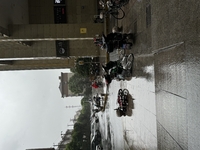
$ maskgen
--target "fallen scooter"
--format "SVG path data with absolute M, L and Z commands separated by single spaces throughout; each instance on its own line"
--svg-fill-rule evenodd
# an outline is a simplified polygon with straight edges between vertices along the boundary
M 127 89 L 121 90 L 123 89 L 119 89 L 118 92 L 117 102 L 118 104 L 118 108 L 114 109 L 115 111 L 116 109 L 116 113 L 118 117 L 125 116 L 126 116 L 128 105 L 128 97 L 129 91 Z
M 134 59 L 134 55 L 132 54 L 128 54 L 130 55 L 124 55 L 122 59 L 114 62 L 109 62 L 111 63 L 113 63 L 109 66 L 109 63 L 107 66 L 111 67 L 110 68 L 109 71 L 105 71 L 106 73 L 110 75 L 112 79 L 114 79 L 118 81 L 123 80 L 127 80 L 127 79 L 132 77 L 132 68 Z M 108 68 L 109 67 L 103 67 L 104 70 L 107 70 Z

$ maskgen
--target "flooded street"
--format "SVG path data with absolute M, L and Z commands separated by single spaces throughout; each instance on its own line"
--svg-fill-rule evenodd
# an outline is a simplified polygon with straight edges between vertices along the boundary
M 108 104 L 105 112 L 100 113 L 101 132 L 105 135 L 103 141 L 110 142 L 110 147 L 104 149 L 121 150 L 127 149 L 164 150 L 172 149 L 177 150 L 195 150 L 200 149 L 200 93 L 199 95 L 200 87 L 200 21 L 199 17 L 200 11 L 200 1 L 196 0 L 186 1 L 166 1 L 162 0 L 153 1 L 147 0 L 145 1 L 130 1 L 129 5 L 125 6 L 126 17 L 122 20 L 115 21 L 111 22 L 111 27 L 115 25 L 123 28 L 123 33 L 132 32 L 136 34 L 136 38 L 133 48 L 127 52 L 135 55 L 132 77 L 131 81 L 113 81 L 110 86 Z M 132 100 L 132 104 L 133 108 L 129 107 L 132 111 L 127 116 L 117 117 L 114 110 L 117 106 L 116 102 L 117 98 L 117 92 L 119 88 L 125 88 L 129 90 Z M 110 56 L 110 60 L 116 60 L 118 57 L 114 51 Z
M 131 80 L 127 81 L 117 81 L 113 80 L 109 88 L 109 92 L 108 100 L 105 111 L 99 113 L 101 131 L 103 135 L 103 141 L 105 144 L 105 149 L 119 150 L 130 149 L 145 149 L 149 150 L 164 149 L 191 149 L 193 150 L 200 149 L 199 139 L 200 129 L 200 101 L 199 97 L 200 85 L 200 57 L 199 48 L 200 46 L 198 42 L 185 42 L 161 51 L 153 55 L 137 55 L 135 56 L 133 76 Z M 119 88 L 124 89 L 128 89 L 130 94 L 129 105 L 129 110 L 127 116 L 117 117 L 116 113 L 114 109 L 117 108 L 117 94 Z
M 155 73 L 156 71 L 156 90 L 157 114 L 158 136 L 160 140 L 159 146 L 160 148 L 164 147 L 168 148 L 175 147 L 178 149 L 199 149 L 200 147 L 199 141 L 200 139 L 198 135 L 200 134 L 200 118 L 199 120 L 200 112 L 200 101 L 199 97 L 200 85 L 200 72 L 199 65 L 200 61 L 199 46 L 198 42 L 186 42 L 161 53 L 157 54 L 155 58 L 156 66 Z M 164 139 L 169 142 L 160 142 L 164 140 Z
M 102 25 L 105 31 L 94 31 L 95 35 L 102 32 L 111 33 L 114 26 L 119 27 L 122 33 L 132 33 L 133 37 L 132 42 L 133 46 L 129 50 L 125 50 L 126 53 L 131 53 L 135 56 L 133 65 L 132 76 L 130 80 L 120 81 L 113 80 L 107 89 L 101 89 L 96 93 L 107 93 L 108 97 L 105 110 L 97 113 L 100 125 L 100 132 L 102 136 L 100 140 L 104 150 L 200 150 L 200 44 L 200 0 L 129 0 L 128 4 L 122 7 L 125 13 L 125 17 L 120 20 L 115 19 L 110 15 Z M 55 45 L 42 44 L 43 42 L 56 40 L 77 39 L 72 37 L 76 35 L 78 39 L 91 39 L 91 45 L 94 43 L 93 35 L 89 35 L 97 28 L 93 24 L 93 5 L 88 1 L 74 1 L 72 9 L 67 3 L 72 4 L 72 1 L 57 5 L 52 4 L 50 5 L 44 1 L 39 3 L 32 1 L 33 4 L 28 7 L 28 1 L 21 0 L 10 2 L 12 1 L 1 0 L 0 11 L 0 31 L 2 58 L 7 58 L 1 60 L 0 67 L 13 68 L 11 67 L 20 65 L 17 69 L 41 69 L 61 67 L 66 62 L 61 62 L 65 57 L 57 57 Z M 66 59 L 67 63 L 77 58 L 94 57 L 101 56 L 103 61 L 108 60 L 114 61 L 119 59 L 119 54 L 115 51 L 108 54 L 101 50 L 97 53 L 90 54 L 89 50 L 92 50 L 89 43 L 83 43 L 83 45 L 77 45 L 75 41 L 68 44 Z M 129 91 L 128 106 L 128 110 L 125 116 L 118 117 L 116 113 L 118 89 L 126 89 Z M 63 16 L 69 26 L 73 25 L 74 30 L 68 30 L 67 26 L 63 25 L 54 25 L 55 19 L 54 8 L 62 8 L 62 14 L 57 14 L 57 19 Z M 14 23 L 20 32 L 12 33 L 18 35 L 16 39 L 7 31 L 7 26 Z M 24 41 L 39 41 L 33 44 L 34 48 L 29 47 L 26 49 L 25 43 L 21 43 L 22 39 Z M 65 7 L 67 11 L 74 10 L 70 13 L 65 13 Z M 30 24 L 28 20 L 32 20 L 35 25 Z M 7 86 L 13 86 L 9 81 Z M 5 42 L 10 39 L 14 42 Z M 84 51 L 86 46 L 89 51 Z M 28 9 L 31 10 L 29 16 Z M 20 46 L 16 46 L 16 41 Z M 91 15 L 92 18 L 86 17 Z M 14 142 L 9 139 L 10 143 Z M 39 15 L 40 11 L 43 15 Z M 31 25 L 30 29 L 27 25 Z M 76 27 L 78 29 L 74 33 Z M 12 49 L 8 48 L 12 45 Z M 72 63 L 72 67 L 76 64 Z M 7 39 L 4 42 L 3 38 Z M 26 26 L 19 25 L 23 24 Z
M 118 150 L 131 149 L 153 149 L 151 150 L 157 149 L 157 137 L 156 116 L 155 93 L 154 70 L 154 65 L 150 63 L 150 66 L 144 66 L 139 69 L 138 67 L 141 66 L 142 62 L 145 59 L 142 57 L 135 58 L 139 62 L 141 61 L 140 65 L 138 63 L 137 71 L 137 77 L 132 77 L 131 81 L 117 81 L 113 80 L 109 88 L 109 94 L 107 103 L 105 111 L 99 113 L 101 133 L 102 133 L 104 138 L 103 140 L 106 144 L 110 141 L 109 147 L 103 148 L 106 149 Z M 117 102 L 117 95 L 120 88 L 129 90 L 129 104 L 127 114 L 127 116 L 118 117 L 114 109 L 118 107 Z M 146 58 L 150 60 L 152 59 Z

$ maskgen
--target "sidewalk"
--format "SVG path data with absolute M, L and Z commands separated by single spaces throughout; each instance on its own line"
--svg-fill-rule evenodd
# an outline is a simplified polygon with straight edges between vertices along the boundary
M 136 99 L 133 102 L 135 107 L 133 110 L 133 115 L 130 117 L 122 117 L 123 123 L 124 145 L 127 150 L 138 149 L 146 149 L 155 150 L 157 147 L 157 139 L 155 103 L 155 95 L 154 82 L 149 83 L 144 80 L 136 79 L 138 78 L 133 77 L 131 81 L 123 81 L 119 82 L 120 88 L 127 88 L 130 92 L 131 96 Z M 127 32 L 135 33 L 137 37 L 137 43 L 133 46 L 131 50 L 126 50 L 126 53 L 133 53 L 134 55 L 141 54 L 149 53 L 150 49 L 146 47 L 151 47 L 151 38 L 150 28 L 146 26 L 146 11 L 145 9 L 149 1 L 140 1 L 134 0 L 128 2 L 130 3 L 123 8 L 125 11 L 125 16 L 122 20 L 118 20 L 111 18 L 109 26 L 110 33 L 112 27 L 115 26 L 122 27 L 124 33 L 129 33 Z M 109 54 L 108 53 L 109 60 L 117 60 L 118 56 L 117 51 L 115 51 Z M 144 44 L 142 39 L 146 39 L 147 40 Z

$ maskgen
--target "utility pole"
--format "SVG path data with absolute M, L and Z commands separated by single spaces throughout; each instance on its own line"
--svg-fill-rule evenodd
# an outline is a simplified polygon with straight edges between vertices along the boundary
M 71 108 L 80 107 L 82 106 L 75 106 L 71 105 L 73 106 L 66 106 L 66 108 Z

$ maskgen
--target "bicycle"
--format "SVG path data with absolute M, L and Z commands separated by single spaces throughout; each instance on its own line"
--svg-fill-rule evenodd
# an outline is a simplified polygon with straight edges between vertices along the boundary
M 107 9 L 106 10 L 105 3 L 102 1 L 104 0 L 100 0 L 99 3 L 102 6 L 103 10 L 100 14 L 100 18 L 103 19 L 103 18 L 108 16 L 108 14 L 112 15 L 115 19 L 123 19 L 125 17 L 125 13 L 123 9 L 121 8 L 124 6 L 130 1 L 128 0 L 116 0 L 112 1 L 110 0 L 106 2 Z

